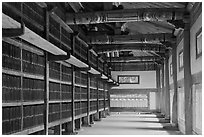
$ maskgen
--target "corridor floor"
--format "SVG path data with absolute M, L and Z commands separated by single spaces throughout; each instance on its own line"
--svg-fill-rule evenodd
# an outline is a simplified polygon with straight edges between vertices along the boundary
M 120 113 L 111 113 L 111 115 L 104 118 L 103 117 L 101 121 L 95 121 L 95 124 L 92 125 L 92 127 L 82 127 L 82 128 L 78 133 L 78 135 L 181 135 L 181 134 L 177 129 L 173 128 L 169 128 L 169 123 L 162 122 L 163 118 L 157 118 L 155 114 L 141 114 L 134 112 L 122 112 Z

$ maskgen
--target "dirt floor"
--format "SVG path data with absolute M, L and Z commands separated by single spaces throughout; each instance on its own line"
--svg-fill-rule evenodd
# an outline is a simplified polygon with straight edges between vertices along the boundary
M 78 131 L 78 135 L 181 135 L 180 131 L 176 128 L 169 125 L 164 118 L 160 118 L 156 117 L 159 115 L 149 113 L 149 114 L 140 113 L 132 112 L 121 112 L 119 113 L 115 112 L 113 113 L 112 113 L 108 116 L 100 121 L 95 121 L 95 124 L 92 124 L 92 127 L 83 127 Z

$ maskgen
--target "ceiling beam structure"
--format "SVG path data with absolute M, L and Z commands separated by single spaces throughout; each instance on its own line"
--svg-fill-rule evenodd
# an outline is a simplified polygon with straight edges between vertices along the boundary
M 158 21 L 175 20 L 179 20 L 183 18 L 183 12 L 186 10 L 183 8 L 142 8 L 138 9 L 132 9 L 116 10 L 104 11 L 80 13 L 67 13 L 66 16 L 66 23 L 70 25 L 79 24 L 94 24 L 103 23 L 118 22 L 122 22 L 141 21 Z
M 111 59 L 109 58 L 108 57 L 106 61 L 109 62 L 114 63 L 115 62 L 119 62 L 117 63 L 122 62 L 148 62 L 161 61 L 162 58 L 157 57 L 153 56 L 136 56 L 138 57 L 133 56 L 131 57 L 111 57 Z
M 99 54 L 115 51 L 128 51 L 133 50 L 146 51 L 150 52 L 151 51 L 162 53 L 164 53 L 166 49 L 166 47 L 165 46 L 161 44 L 145 43 L 137 43 L 135 44 L 116 45 L 113 45 L 115 44 L 109 45 L 93 45 L 93 47 L 96 51 L 98 55 Z
M 174 41 L 176 40 L 175 37 L 172 36 L 172 33 L 156 33 L 152 34 L 145 34 L 127 35 L 116 35 L 112 36 L 108 35 L 100 35 L 88 37 L 87 43 L 90 44 L 125 44 L 142 43 L 149 43 L 147 42 L 154 43 L 158 43 L 168 41 Z

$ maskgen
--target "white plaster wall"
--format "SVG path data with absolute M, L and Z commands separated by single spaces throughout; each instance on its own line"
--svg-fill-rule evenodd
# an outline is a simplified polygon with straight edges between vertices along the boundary
M 184 102 L 184 88 L 182 87 L 183 88 L 179 88 L 178 91 L 178 124 L 179 130 L 183 133 L 185 133 L 185 119 L 184 119 L 185 117 L 185 113 L 184 109 L 185 111 Z
M 150 94 L 150 99 L 149 97 L 150 101 L 150 105 L 149 103 L 150 107 L 149 105 L 150 110 L 156 110 L 156 92 L 152 92 L 148 93 Z
M 197 134 L 202 134 L 202 99 L 202 83 L 196 83 L 198 84 L 194 84 L 192 88 L 193 100 L 192 98 L 193 104 L 193 132 Z M 196 59 L 196 34 L 198 31 L 202 26 L 202 14 L 201 14 L 193 25 L 190 30 L 190 41 L 191 65 L 191 71 L 192 75 L 198 73 L 198 72 L 202 71 L 202 56 Z
M 156 88 L 156 71 L 113 71 L 111 72 L 113 79 L 117 81 L 118 75 L 139 75 L 139 80 L 140 78 L 139 84 L 120 84 L 119 86 L 111 88 L 114 89 L 143 89 L 152 88 Z
M 192 90 L 193 88 L 193 132 L 195 132 L 197 134 L 202 134 L 202 84 L 196 84 L 198 85 L 193 85 Z
M 174 91 L 172 90 L 170 90 L 170 118 L 172 121 L 172 115 L 173 101 Z
M 190 45 L 191 62 L 191 73 L 194 74 L 199 72 L 202 71 L 202 56 L 196 59 L 196 34 L 198 31 L 202 26 L 202 14 L 201 14 L 193 25 L 190 30 L 190 43 L 191 47 Z
M 178 57 L 181 50 L 183 50 L 183 48 L 184 40 L 182 39 L 178 45 L 177 48 L 177 80 L 183 79 L 184 77 L 184 73 L 183 68 L 180 72 L 179 69 L 179 57 Z

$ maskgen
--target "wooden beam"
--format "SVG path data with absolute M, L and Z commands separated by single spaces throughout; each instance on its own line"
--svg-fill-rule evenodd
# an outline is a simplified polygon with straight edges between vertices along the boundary
M 157 65 L 156 74 L 156 81 L 157 91 L 156 95 L 157 93 L 156 97 L 157 95 L 156 104 L 157 108 L 156 106 L 157 111 L 159 111 L 160 113 L 161 109 L 161 104 L 160 106 L 161 102 L 161 96 L 160 98 L 161 90 L 161 84 L 160 71 L 160 65 Z
M 84 8 L 80 2 L 68 2 L 68 3 L 74 11 L 74 12 L 78 12 L 82 9 Z
M 90 74 L 88 71 L 87 76 L 87 120 L 88 118 L 87 122 L 89 123 L 87 123 L 89 127 L 90 125 L 90 85 L 91 81 Z
M 137 62 L 151 61 L 160 61 L 161 59 L 161 58 L 153 56 L 140 56 L 136 57 L 132 56 L 134 57 L 112 57 L 111 62 L 111 63 L 116 62 L 136 62 L 139 61 Z M 107 61 L 110 62 L 110 58 L 108 58 Z
M 175 20 L 182 19 L 184 9 L 182 8 L 141 8 L 139 9 L 132 9 L 118 10 L 104 11 L 80 13 L 75 13 L 73 14 L 67 13 L 66 18 L 66 23 L 69 24 L 93 24 L 102 23 L 117 22 L 121 22 L 140 21 L 158 21 Z
M 48 52 L 45 51 L 44 53 L 45 57 L 45 69 L 44 74 L 45 78 L 44 76 L 45 85 L 44 100 L 44 131 L 45 135 L 48 135 L 48 131 L 49 117 L 49 65 L 48 56 Z M 45 39 L 48 40 L 49 40 L 49 15 L 47 9 L 45 9 Z
M 166 57 L 164 61 L 164 63 L 165 69 L 164 67 L 165 71 L 164 73 L 165 75 L 165 90 L 164 88 L 165 95 L 164 102 L 163 102 L 165 105 L 165 119 L 170 120 L 170 96 L 169 81 L 169 66 L 168 57 Z
M 178 98 L 177 93 L 178 95 L 177 91 L 178 93 L 177 80 L 177 48 L 176 43 L 173 47 L 172 52 L 172 62 L 173 78 L 173 86 L 174 84 L 173 88 L 174 86 L 173 90 L 174 92 L 173 97 L 172 112 L 172 116 L 171 120 L 172 118 L 172 123 L 176 124 L 174 125 L 177 126 L 178 124 L 178 119 L 177 121 L 178 113 L 178 105 L 177 107 L 178 101 L 177 103 Z
M 164 53 L 166 49 L 164 45 L 163 44 L 147 43 L 135 43 L 133 44 L 123 44 L 119 45 L 115 44 L 97 45 L 94 45 L 94 49 L 96 50 L 97 54 L 100 54 L 108 52 L 117 51 L 125 51 L 134 50 L 149 51 L 147 52 L 152 51 L 157 52 Z
M 44 2 L 36 2 L 36 4 L 37 4 L 42 8 L 46 8 L 47 6 L 48 5 Z
M 116 35 L 112 36 L 106 35 L 102 35 L 87 37 L 90 40 L 86 42 L 89 44 L 125 44 L 142 43 L 157 43 L 169 41 L 174 41 L 177 39 L 171 34 L 173 33 L 156 33 L 152 34 L 145 34 L 127 35 Z

